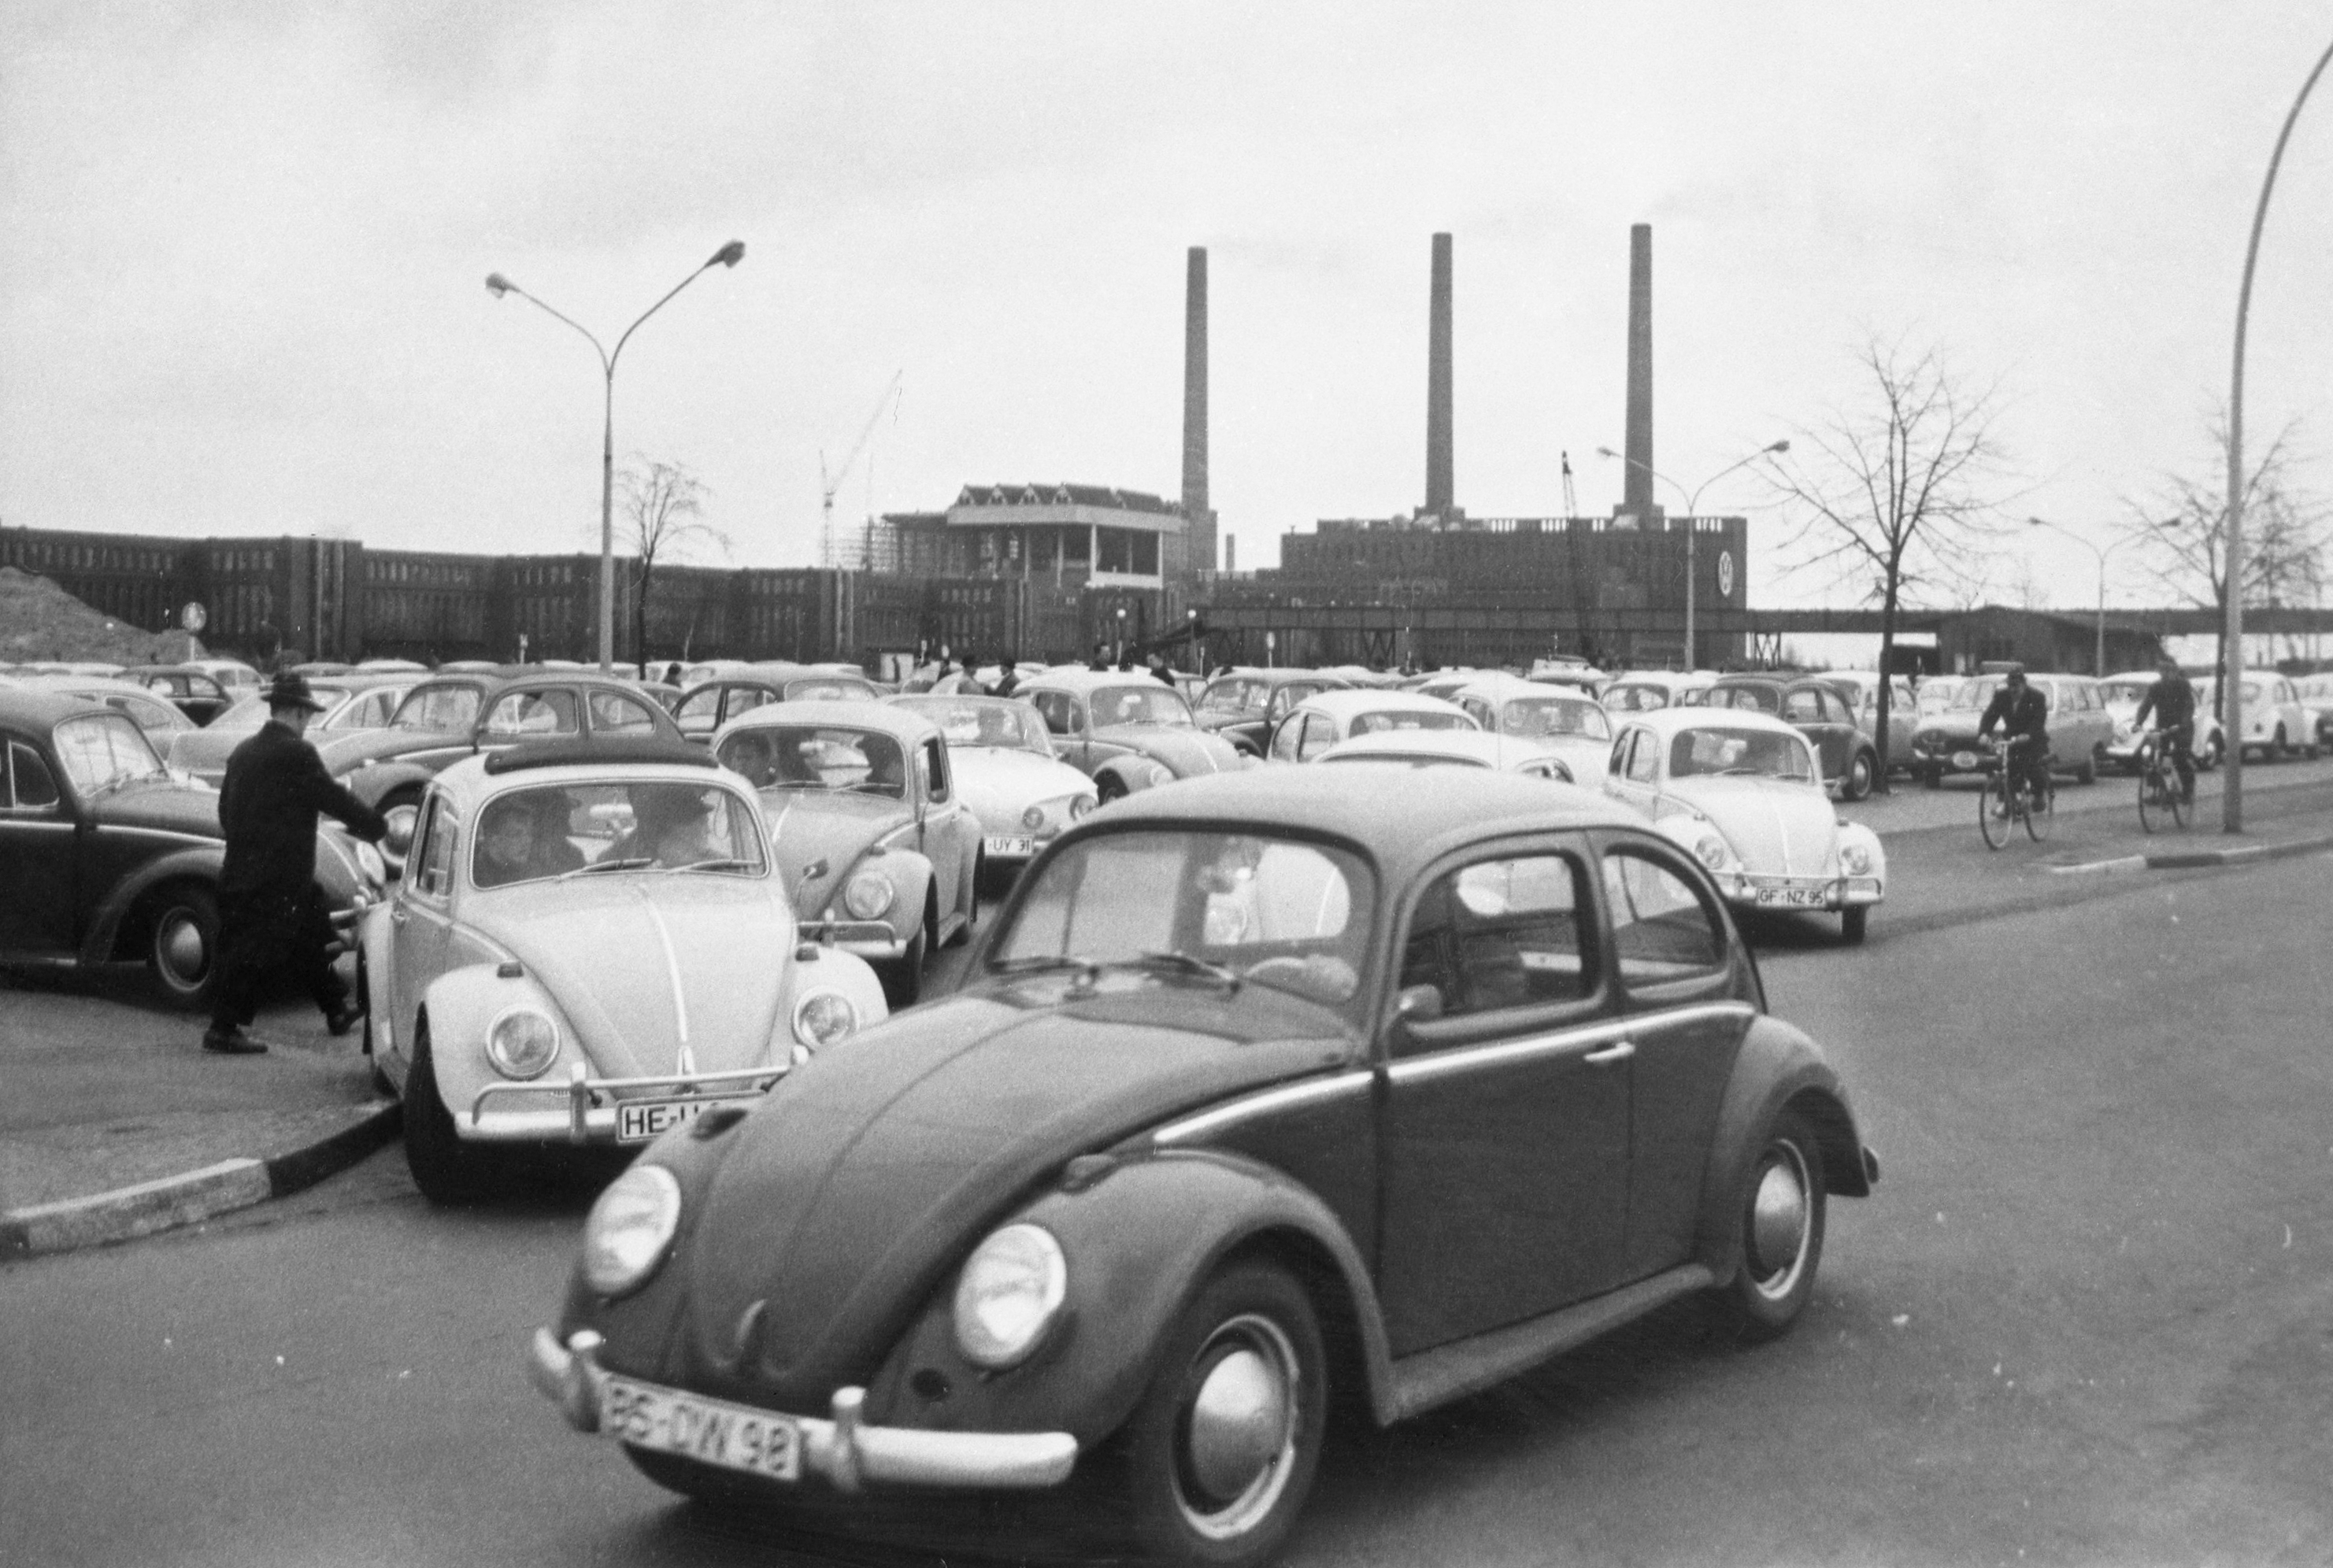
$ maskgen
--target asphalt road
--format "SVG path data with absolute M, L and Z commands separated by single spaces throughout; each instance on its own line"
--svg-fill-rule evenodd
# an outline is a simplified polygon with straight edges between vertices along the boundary
M 2333 1559 L 2333 1063 L 2323 1048 L 2333 1004 L 2333 859 L 2319 855 L 2228 872 L 2095 882 L 2081 904 L 1950 924 L 1856 951 L 1778 942 L 1762 958 L 1773 1007 L 1832 1047 L 1886 1167 L 1874 1200 L 1836 1203 L 1819 1297 L 1794 1335 L 1754 1351 L 1714 1343 L 1689 1305 L 1420 1421 L 1336 1446 L 1287 1559 L 1291 1564 L 2319 1563 Z M 788 1537 L 667 1499 L 604 1444 L 568 1432 L 518 1370 L 524 1337 L 552 1308 L 591 1185 L 573 1181 L 468 1213 L 427 1209 L 393 1150 L 301 1197 L 188 1233 L 0 1269 L 0 1563 L 721 1563 L 930 1559 L 915 1554 Z

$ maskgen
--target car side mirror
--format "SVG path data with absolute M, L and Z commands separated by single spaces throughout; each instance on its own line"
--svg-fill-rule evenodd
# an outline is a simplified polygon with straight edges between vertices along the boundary
M 1418 984 L 1404 988 L 1397 995 L 1394 1012 L 1397 1019 L 1406 1024 L 1431 1022 L 1441 1018 L 1444 1012 L 1444 999 L 1438 987 L 1431 984 Z

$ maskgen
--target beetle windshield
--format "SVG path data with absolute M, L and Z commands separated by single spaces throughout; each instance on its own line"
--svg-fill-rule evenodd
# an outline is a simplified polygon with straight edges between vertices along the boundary
M 1093 692 L 1089 702 L 1097 728 L 1138 723 L 1151 723 L 1192 726 L 1195 722 L 1186 700 L 1176 691 L 1155 681 L 1147 684 L 1105 687 Z
M 745 778 L 757 790 L 851 792 L 904 798 L 906 776 L 905 755 L 898 740 L 887 733 L 835 726 L 754 724 L 735 730 L 720 741 L 715 754 L 723 765 Z
M 54 739 L 60 762 L 77 793 L 85 798 L 134 780 L 165 774 L 160 760 L 136 724 L 119 712 L 70 719 L 56 725 Z
M 1262 711 L 1268 698 L 1269 689 L 1264 682 L 1253 678 L 1233 677 L 1216 681 L 1206 688 L 1198 704 L 1198 712 L 1213 715 L 1238 715 Z
M 2126 705 L 2134 706 L 2142 702 L 2154 683 L 2150 680 L 2143 681 L 2110 681 L 2102 684 L 2098 691 L 2101 702 L 2108 705 Z
M 466 732 L 475 724 L 483 695 L 477 687 L 466 685 L 421 686 L 407 695 L 390 722 L 390 728 L 401 731 Z
M 1042 719 L 1030 705 L 1008 699 L 918 696 L 900 700 L 896 705 L 922 715 L 941 729 L 951 748 L 980 746 L 1032 751 L 1049 758 L 1054 755 Z
M 1808 747 L 1800 737 L 1764 731 L 1722 728 L 1695 728 L 1679 731 L 1671 742 L 1669 772 L 1672 779 L 1703 776 L 1755 776 L 1813 783 L 1813 771 Z
M 686 872 L 752 876 L 763 875 L 766 865 L 757 813 L 726 789 L 673 780 L 641 780 L 634 782 L 533 786 L 504 791 L 482 809 L 473 851 L 473 881 L 481 889 L 599 871 Z
M 1338 846 L 1261 834 L 1166 828 L 1119 831 L 1067 846 L 1046 862 L 990 956 L 992 968 L 1042 967 L 1048 961 L 1103 965 L 1152 961 L 1166 954 L 1355 1013 L 1362 1004 L 1360 975 L 1366 959 L 1374 893 L 1373 875 L 1359 856 Z
M 1506 732 L 1530 738 L 1579 736 L 1599 741 L 1610 740 L 1610 728 L 1604 710 L 1593 701 L 1558 699 L 1519 699 L 1507 702 L 1501 708 L 1501 728 Z
M 1349 736 L 1402 731 L 1459 731 L 1478 729 L 1473 719 L 1462 712 L 1441 712 L 1429 710 L 1390 709 L 1358 714 L 1351 720 Z

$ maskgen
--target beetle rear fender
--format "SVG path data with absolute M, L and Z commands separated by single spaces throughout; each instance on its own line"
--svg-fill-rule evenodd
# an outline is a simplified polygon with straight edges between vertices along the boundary
M 97 965 L 113 959 L 125 937 L 131 934 L 126 928 L 132 913 L 149 892 L 168 883 L 180 880 L 196 882 L 216 893 L 223 866 L 224 844 L 207 843 L 174 851 L 144 865 L 117 884 L 95 911 L 82 942 L 80 962 Z
M 340 781 L 367 805 L 377 809 L 383 799 L 402 789 L 424 789 L 435 777 L 433 771 L 410 763 L 393 761 L 354 770 Z
M 1060 1320 L 1027 1362 L 998 1373 L 971 1364 L 955 1343 L 953 1307 L 957 1269 L 951 1267 L 917 1318 L 889 1354 L 869 1390 L 869 1420 L 944 1430 L 1070 1430 L 1087 1449 L 1124 1425 L 1153 1374 L 1157 1349 L 1183 1305 L 1230 1258 L 1261 1253 L 1281 1261 L 1311 1294 L 1332 1348 L 1332 1386 L 1362 1398 L 1380 1424 L 1394 1419 L 1389 1352 L 1368 1269 L 1343 1225 L 1316 1195 L 1267 1165 L 1218 1151 L 1192 1149 L 1134 1158 L 1070 1190 L 1058 1187 L 965 1240 L 967 1252 L 996 1227 L 1022 1220 L 1041 1225 L 1059 1240 L 1067 1266 L 1067 1294 Z
M 1096 769 L 1093 776 L 1098 789 L 1105 778 L 1114 779 L 1123 790 L 1129 794 L 1151 788 L 1150 771 L 1154 764 L 1152 760 L 1136 753 L 1128 753 L 1113 759 Z
M 1799 1110 L 1813 1126 L 1823 1159 L 1826 1191 L 1834 1196 L 1862 1197 L 1871 1191 L 1863 1148 L 1843 1085 L 1818 1047 L 1800 1031 L 1768 1015 L 1753 1019 L 1738 1053 L 1715 1124 L 1695 1255 L 1723 1281 L 1731 1279 L 1740 1265 L 1740 1230 L 1735 1199 L 1760 1152 L 1759 1140 L 1773 1117 L 1786 1106 Z

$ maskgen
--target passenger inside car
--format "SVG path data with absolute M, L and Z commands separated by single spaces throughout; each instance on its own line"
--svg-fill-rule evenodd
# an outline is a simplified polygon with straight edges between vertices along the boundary
M 477 886 L 489 887 L 561 875 L 582 867 L 585 859 L 566 837 L 569 801 L 562 790 L 529 790 L 505 795 L 491 803 L 483 813 L 474 876 Z

